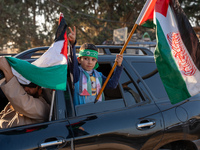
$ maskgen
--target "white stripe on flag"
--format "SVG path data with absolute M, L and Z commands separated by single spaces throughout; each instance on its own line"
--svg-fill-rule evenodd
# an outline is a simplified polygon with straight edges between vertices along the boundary
M 59 40 L 61 41 L 58 41 L 52 44 L 46 52 L 38 59 L 32 63 L 34 65 L 40 67 L 46 67 L 58 65 L 63 64 L 67 64 L 67 60 L 65 56 L 62 54 L 61 53 L 62 48 L 64 43 L 64 40 Z M 26 85 L 30 83 L 30 81 L 26 79 L 14 69 L 12 67 L 12 70 L 13 74 L 17 77 L 18 81 L 22 84 L 26 84 Z
M 64 43 L 64 40 L 60 40 L 62 41 L 58 41 L 52 44 L 50 48 L 38 59 L 31 64 L 38 66 L 39 67 L 46 67 L 58 65 L 63 64 L 67 64 L 67 60 L 65 56 L 62 54 L 61 53 L 62 48 Z

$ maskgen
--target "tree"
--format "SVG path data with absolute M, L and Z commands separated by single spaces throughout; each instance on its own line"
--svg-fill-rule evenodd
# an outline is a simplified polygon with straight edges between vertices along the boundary
M 198 0 L 191 0 L 193 1 L 187 0 L 180 0 L 181 5 L 184 11 L 193 25 L 196 26 L 200 26 L 200 1 Z
M 53 22 L 51 16 L 52 18 L 51 14 L 53 14 L 53 4 L 50 8 L 49 5 L 49 1 L 47 0 L 43 0 L 42 2 L 39 0 L 31 1 L 33 0 L 21 0 L 23 1 L 15 0 L 10 0 L 8 1 L 4 0 L 0 0 L 0 16 L 2 20 L 2 22 L 0 25 L 0 47 L 3 48 L 5 44 L 6 45 L 11 44 L 11 48 L 15 49 L 19 49 L 19 51 L 22 51 L 28 48 L 35 46 L 40 46 L 45 44 L 45 41 L 47 44 L 52 43 L 52 39 L 50 37 L 49 39 L 49 34 L 52 38 L 51 30 L 48 30 L 48 29 L 44 23 L 45 29 L 44 27 L 42 32 L 40 29 L 41 27 L 38 26 L 36 21 L 36 17 L 42 14 L 46 20 L 47 20 L 51 23 Z
M 127 27 L 130 32 L 138 16 L 146 1 L 147 0 L 87 0 L 83 1 L 75 0 L 10 0 L 0 0 L 0 15 L 1 19 L 0 30 L 0 51 L 5 46 L 11 44 L 12 48 L 16 48 L 22 51 L 28 48 L 39 46 L 50 45 L 53 41 L 55 32 L 58 25 L 58 21 L 59 13 L 63 12 L 67 23 L 69 27 L 76 26 L 77 28 L 77 38 L 78 44 L 82 44 L 86 42 L 92 43 L 97 45 L 102 43 L 107 40 L 113 40 L 113 30 L 118 28 Z M 196 26 L 200 26 L 200 0 L 193 0 L 192 2 L 188 0 L 179 0 L 186 14 L 192 23 L 192 24 Z M 136 33 L 140 33 L 142 36 L 147 30 L 150 35 L 151 39 L 155 39 L 155 34 L 153 30 L 142 27 L 137 27 Z
M 81 3 L 77 0 L 73 1 L 73 3 L 69 1 L 60 0 L 59 10 L 64 13 L 66 19 L 69 25 L 70 26 L 74 25 L 76 26 L 78 31 L 77 34 L 78 38 L 77 39 L 82 42 L 80 43 L 88 42 L 96 44 L 101 44 L 106 40 L 112 40 L 113 36 L 113 31 L 114 29 L 123 27 L 127 26 L 130 28 L 132 28 L 140 9 L 143 7 L 144 1 L 144 0 L 139 1 L 135 0 L 108 0 L 110 1 L 104 0 L 99 1 L 97 0 L 88 0 L 80 4 Z M 134 14 L 136 13 L 137 15 Z

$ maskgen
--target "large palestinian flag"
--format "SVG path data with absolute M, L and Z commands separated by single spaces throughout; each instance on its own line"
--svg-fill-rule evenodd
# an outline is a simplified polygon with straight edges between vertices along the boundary
M 147 20 L 151 20 L 153 15 L 154 23 L 156 26 L 157 42 L 157 46 L 155 52 L 155 59 L 159 73 L 171 102 L 173 104 L 177 103 L 197 94 L 200 92 L 200 46 L 199 41 L 195 33 L 182 9 L 178 1 L 179 0 L 151 0 L 148 4 L 154 6 L 154 10 L 147 9 L 146 12 L 148 12 L 144 20 L 138 20 L 138 24 L 140 25 L 144 24 Z M 156 3 L 151 3 L 154 1 Z
M 32 82 L 40 86 L 52 89 L 63 90 L 67 89 L 66 88 L 67 74 L 67 46 L 68 44 L 66 31 L 67 25 L 64 19 L 62 13 L 60 16 L 58 29 L 57 30 L 55 38 L 55 41 L 45 53 L 38 59 L 32 63 L 32 64 L 26 61 L 11 57 L 6 57 L 7 60 L 12 67 L 13 74 L 16 76 L 20 83 L 24 84 L 28 84 Z

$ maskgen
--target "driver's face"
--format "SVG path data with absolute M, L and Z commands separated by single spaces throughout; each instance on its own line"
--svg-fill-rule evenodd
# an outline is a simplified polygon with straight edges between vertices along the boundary
M 38 94 L 39 87 L 38 86 L 34 88 L 25 86 L 23 87 L 26 92 L 30 95 L 34 97 L 39 97 L 39 92 Z

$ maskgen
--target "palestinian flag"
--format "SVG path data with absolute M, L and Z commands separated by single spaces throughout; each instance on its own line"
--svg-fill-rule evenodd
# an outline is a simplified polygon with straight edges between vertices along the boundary
M 199 41 L 185 14 L 184 13 L 178 1 L 179 0 L 157 0 L 155 4 L 153 14 L 154 18 L 154 22 L 156 26 L 157 42 L 157 46 L 155 52 L 155 59 L 159 73 L 167 93 L 169 97 L 172 104 L 174 104 L 187 99 L 192 96 L 197 95 L 200 91 L 200 46 Z M 140 24 L 144 23 L 148 18 L 151 19 L 152 12 L 153 11 L 149 10 L 151 15 L 147 16 L 147 18 L 144 22 L 140 22 Z
M 62 14 L 61 13 L 59 21 L 59 25 L 55 36 L 55 41 L 45 53 L 38 59 L 32 63 L 32 64 L 26 61 L 11 57 L 6 57 L 7 60 L 12 67 L 13 74 L 16 76 L 20 83 L 24 84 L 28 84 L 32 82 L 40 86 L 52 89 L 61 90 L 65 90 L 66 88 L 67 74 L 67 58 L 68 44 L 66 31 L 67 25 L 64 18 Z
M 147 0 L 141 12 L 140 13 L 140 14 L 137 19 L 136 23 L 137 25 L 141 25 L 147 27 L 151 27 L 155 26 L 153 25 L 154 9 L 155 5 L 157 0 Z

